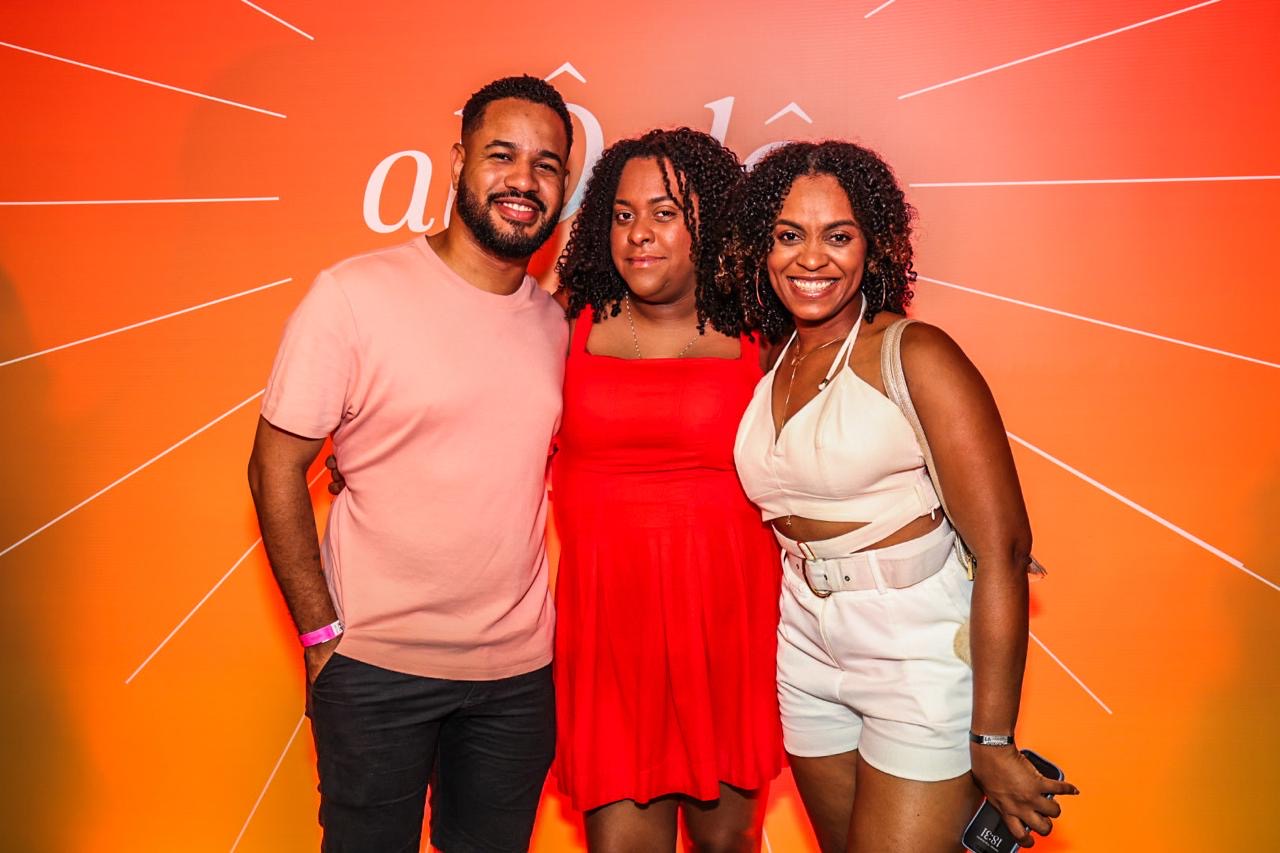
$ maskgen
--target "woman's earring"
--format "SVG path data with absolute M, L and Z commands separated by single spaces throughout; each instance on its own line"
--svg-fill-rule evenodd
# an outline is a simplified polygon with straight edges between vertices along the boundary
M 759 307 L 763 310 L 765 306 L 762 299 L 759 284 L 759 277 L 757 276 L 755 280 L 755 293 Z

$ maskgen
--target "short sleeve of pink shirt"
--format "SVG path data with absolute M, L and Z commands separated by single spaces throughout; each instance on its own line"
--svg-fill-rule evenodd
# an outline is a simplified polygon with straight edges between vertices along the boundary
M 356 335 L 352 310 L 340 287 L 329 272 L 322 272 L 288 321 L 264 397 L 262 414 L 269 422 L 283 430 L 308 438 L 325 438 L 338 427 L 345 412 L 352 378 L 356 375 Z
M 567 329 L 562 310 L 528 276 L 513 295 L 480 291 L 460 278 L 421 239 L 349 259 L 320 274 L 289 320 L 264 397 L 262 416 L 280 429 L 312 439 L 330 435 L 348 487 L 332 502 L 322 552 L 328 587 L 347 628 L 338 648 L 344 655 L 392 670 L 438 678 L 490 680 L 526 673 L 550 663 L 553 620 L 545 545 L 547 453 L 559 422 Z

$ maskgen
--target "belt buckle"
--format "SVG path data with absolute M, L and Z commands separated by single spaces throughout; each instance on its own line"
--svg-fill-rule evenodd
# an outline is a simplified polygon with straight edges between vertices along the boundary
M 811 562 L 810 558 L 801 558 L 801 572 L 807 586 L 814 595 L 819 598 L 825 598 L 829 597 L 833 594 L 833 590 L 819 591 L 813 584 L 808 573 L 809 563 Z

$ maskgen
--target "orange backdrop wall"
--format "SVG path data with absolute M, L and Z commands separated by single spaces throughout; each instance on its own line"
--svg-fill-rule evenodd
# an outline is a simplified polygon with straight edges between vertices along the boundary
M 1033 589 L 1032 640 L 1019 741 L 1058 761 L 1084 792 L 1041 848 L 1053 851 L 1280 850 L 1271 819 L 1279 780 L 1280 440 L 1279 252 L 1280 216 L 1280 5 L 1272 0 L 1132 0 L 1082 3 L 939 0 L 800 2 L 436 4 L 406 0 L 160 3 L 9 0 L 0 13 L 0 362 L 5 510 L 0 517 L 0 826 L 0 849 L 19 851 L 308 851 L 318 844 L 312 746 L 303 718 L 300 658 L 264 559 L 243 475 L 259 399 L 284 320 L 317 271 L 342 257 L 441 226 L 447 205 L 447 154 L 466 95 L 491 78 L 523 71 L 551 77 L 575 110 L 578 174 L 601 145 L 659 124 L 711 130 L 745 157 L 771 142 L 798 137 L 850 136 L 880 150 L 897 169 L 920 213 L 917 315 L 948 328 L 985 372 L 1004 412 L 1050 579 Z M 771 852 L 814 850 L 789 776 L 776 784 L 766 825 Z M 550 785 L 535 835 L 536 852 L 580 850 L 579 825 Z

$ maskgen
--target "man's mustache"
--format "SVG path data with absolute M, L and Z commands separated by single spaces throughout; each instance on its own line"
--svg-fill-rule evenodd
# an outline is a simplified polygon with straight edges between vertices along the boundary
M 528 202 L 534 204 L 540 212 L 546 213 L 546 206 L 535 191 L 510 191 L 499 194 L 492 194 L 487 197 L 487 202 L 491 205 L 499 202 L 503 200 L 516 199 Z

